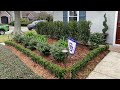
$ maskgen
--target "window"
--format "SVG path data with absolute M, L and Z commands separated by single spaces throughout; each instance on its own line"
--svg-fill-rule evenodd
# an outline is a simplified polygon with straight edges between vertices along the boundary
M 68 11 L 68 22 L 71 21 L 79 21 L 79 11 Z

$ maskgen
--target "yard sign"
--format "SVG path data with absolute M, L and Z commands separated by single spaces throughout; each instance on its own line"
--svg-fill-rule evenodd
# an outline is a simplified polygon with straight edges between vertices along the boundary
M 75 52 L 76 47 L 76 43 L 75 40 L 74 40 L 70 38 L 68 38 L 68 44 L 69 52 L 70 54 L 74 54 Z

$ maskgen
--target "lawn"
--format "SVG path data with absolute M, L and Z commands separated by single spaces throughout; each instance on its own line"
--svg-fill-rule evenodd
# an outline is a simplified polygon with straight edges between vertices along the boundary
M 0 35 L 0 43 L 5 42 L 5 41 L 9 40 L 9 35 Z
M 0 79 L 41 79 L 43 78 L 37 75 L 28 68 L 17 56 L 12 53 L 10 53 L 12 52 L 4 47 L 5 46 L 0 45 Z

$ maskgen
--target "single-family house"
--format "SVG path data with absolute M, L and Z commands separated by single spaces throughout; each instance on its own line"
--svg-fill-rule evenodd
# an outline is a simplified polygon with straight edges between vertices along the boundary
M 37 19 L 39 15 L 39 13 L 37 13 L 34 11 L 23 11 L 21 12 L 22 14 L 22 18 L 25 18 L 29 20 L 30 21 L 32 21 L 37 20 Z
M 7 24 L 14 20 L 14 12 L 12 11 L 0 11 L 0 23 L 3 24 Z
M 91 32 L 102 32 L 103 27 L 104 28 L 103 24 L 104 18 L 104 14 L 106 13 L 107 20 L 107 24 L 109 28 L 107 32 L 109 34 L 107 38 L 107 43 L 114 45 L 119 45 L 120 43 L 120 11 L 54 11 L 53 14 L 53 21 L 59 21 L 68 22 L 72 20 L 78 21 L 83 20 L 87 20 L 88 22 L 88 20 L 92 22 L 91 28 Z

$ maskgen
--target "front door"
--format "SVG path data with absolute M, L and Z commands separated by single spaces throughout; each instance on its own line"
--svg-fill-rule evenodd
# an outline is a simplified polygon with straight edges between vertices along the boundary
M 120 44 L 120 11 L 118 11 L 118 17 L 117 26 L 116 39 L 116 44 Z

